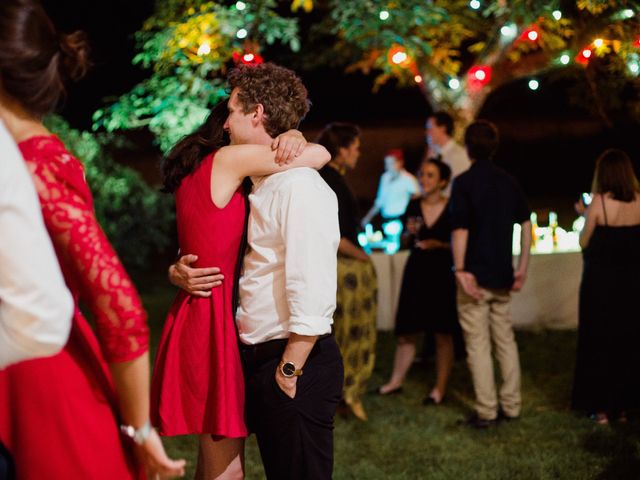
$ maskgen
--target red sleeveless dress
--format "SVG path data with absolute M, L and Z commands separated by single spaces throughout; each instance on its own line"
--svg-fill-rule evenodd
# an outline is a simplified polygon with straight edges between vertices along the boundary
M 82 166 L 55 136 L 37 136 L 21 142 L 19 146 L 36 186 L 46 227 L 54 245 L 66 283 L 76 302 L 70 337 L 62 352 L 51 357 L 25 361 L 0 371 L 0 440 L 14 457 L 18 480 L 62 479 L 123 480 L 146 478 L 132 455 L 134 445 L 120 434 L 118 404 L 107 362 L 121 362 L 135 359 L 147 351 L 149 334 L 145 313 L 135 289 L 95 218 L 91 193 L 85 181 Z M 78 308 L 80 299 L 93 314 L 97 336 Z
M 152 383 L 151 415 L 153 423 L 162 435 L 207 434 L 231 438 L 248 436 L 244 420 L 244 382 L 233 310 L 233 296 L 238 258 L 243 232 L 246 206 L 244 196 L 239 188 L 224 208 L 217 208 L 211 199 L 210 182 L 215 153 L 206 157 L 193 173 L 183 179 L 176 192 L 177 229 L 181 253 L 198 255 L 197 267 L 220 267 L 225 277 L 221 286 L 214 288 L 209 298 L 192 297 L 183 291 L 179 292 L 168 314 L 156 358 Z

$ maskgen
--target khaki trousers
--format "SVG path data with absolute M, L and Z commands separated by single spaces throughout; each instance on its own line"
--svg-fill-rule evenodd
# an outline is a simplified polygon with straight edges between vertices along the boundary
M 457 301 L 459 320 L 464 333 L 468 364 L 472 377 L 476 399 L 475 407 L 479 418 L 490 420 L 496 418 L 498 405 L 497 401 L 492 354 L 492 346 L 501 371 L 502 383 L 499 394 L 500 405 L 506 415 L 515 417 L 520 414 L 521 404 L 520 381 L 521 383 L 519 356 L 510 316 L 510 290 L 481 288 L 483 298 L 478 301 L 467 295 L 462 289 L 458 288 Z

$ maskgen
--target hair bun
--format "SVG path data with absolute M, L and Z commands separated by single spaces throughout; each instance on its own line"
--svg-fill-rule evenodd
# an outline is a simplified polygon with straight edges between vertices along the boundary
M 90 66 L 89 54 L 90 52 L 87 36 L 83 31 L 77 31 L 70 34 L 60 34 L 60 49 L 62 53 L 62 58 L 65 72 L 68 77 L 73 80 L 77 80 L 84 76 Z

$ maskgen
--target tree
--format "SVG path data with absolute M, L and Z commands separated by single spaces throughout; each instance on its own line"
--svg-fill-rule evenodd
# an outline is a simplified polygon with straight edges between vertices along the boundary
M 274 0 L 256 0 L 238 1 L 228 5 L 217 2 L 198 0 L 166 0 L 157 2 L 154 15 L 148 19 L 136 37 L 139 50 L 132 63 L 151 69 L 150 77 L 119 98 L 117 102 L 94 113 L 94 126 L 109 131 L 147 127 L 154 133 L 163 151 L 167 151 L 176 141 L 202 123 L 212 105 L 227 96 L 224 75 L 229 65 L 235 63 L 262 63 L 261 46 L 282 42 L 297 52 L 300 48 L 297 19 L 283 17 L 277 13 L 278 2 Z M 293 0 L 293 8 L 310 8 L 309 0 Z
M 631 109 L 633 115 L 640 118 L 640 85 L 638 80 L 640 43 L 639 1 L 635 0 L 576 0 L 572 1 L 500 0 L 434 0 L 427 2 L 420 0 L 352 0 L 348 2 L 332 0 L 325 4 L 330 16 L 320 29 L 336 36 L 335 54 L 342 52 L 351 69 L 358 69 L 365 72 L 380 71 L 376 81 L 377 86 L 394 77 L 403 85 L 418 84 L 435 108 L 452 110 L 468 122 L 477 115 L 489 93 L 510 82 L 528 78 L 530 88 L 537 89 L 542 78 L 550 79 L 569 76 L 577 81 L 578 90 L 575 95 L 608 125 L 612 123 L 611 117 L 624 108 Z

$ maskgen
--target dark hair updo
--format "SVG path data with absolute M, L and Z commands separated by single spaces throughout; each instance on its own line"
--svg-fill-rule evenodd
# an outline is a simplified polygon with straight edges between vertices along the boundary
M 64 85 L 67 79 L 76 80 L 83 76 L 89 66 L 88 55 L 89 51 L 84 32 L 79 31 L 69 34 L 58 33 L 39 2 L 35 0 L 0 0 L 0 91 L 17 101 L 30 114 L 38 118 L 52 111 L 65 91 Z
M 340 148 L 348 148 L 360 135 L 360 129 L 356 125 L 349 123 L 334 122 L 325 126 L 323 130 L 320 133 L 316 140 L 317 143 L 325 147 L 329 152 L 333 161 L 338 156 Z

